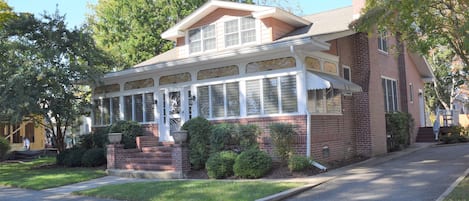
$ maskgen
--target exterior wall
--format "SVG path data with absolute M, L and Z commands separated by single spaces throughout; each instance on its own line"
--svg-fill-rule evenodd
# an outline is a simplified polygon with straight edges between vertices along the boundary
M 33 143 L 30 138 L 30 142 L 30 150 L 41 150 L 45 148 L 45 131 L 43 127 L 41 126 L 35 126 L 34 129 L 34 141 Z M 24 150 L 24 147 L 22 138 L 26 136 L 26 124 L 28 123 L 22 123 L 20 126 L 20 134 L 21 142 L 19 143 L 13 143 L 13 136 L 12 136 L 8 139 L 10 142 L 11 147 L 11 151 L 19 151 Z
M 330 47 L 329 50 L 325 51 L 322 52 L 327 53 L 334 55 L 338 55 L 338 40 L 342 40 L 340 39 L 336 39 L 334 40 L 328 41 L 326 42 L 330 43 Z M 341 46 L 340 48 L 342 48 Z
M 270 33 L 270 38 L 269 36 L 265 37 L 265 35 L 261 40 L 267 42 L 276 40 L 288 33 L 289 33 L 295 29 L 294 27 L 286 23 L 276 19 L 272 18 L 267 18 L 261 20 L 263 24 L 265 24 L 266 27 Z
M 247 16 L 251 15 L 251 12 L 247 11 L 234 10 L 232 9 L 219 8 L 208 15 L 196 23 L 193 24 L 189 29 L 195 28 L 213 23 L 225 17 L 230 16 L 235 16 L 239 17 L 243 16 Z
M 425 118 L 420 116 L 420 105 L 419 98 L 425 93 L 419 94 L 419 89 L 424 90 L 424 86 L 425 84 L 422 80 L 414 62 L 410 58 L 406 52 L 405 56 L 406 62 L 407 82 L 406 84 L 408 93 L 407 97 L 408 105 L 408 111 L 412 116 L 414 120 L 414 126 L 415 124 L 413 135 L 411 138 L 410 143 L 414 143 L 416 139 L 417 133 L 419 127 L 426 127 L 420 124 L 420 118 Z M 410 91 L 410 82 L 413 86 L 413 91 Z M 413 101 L 411 101 L 411 97 L 410 92 L 413 96 Z

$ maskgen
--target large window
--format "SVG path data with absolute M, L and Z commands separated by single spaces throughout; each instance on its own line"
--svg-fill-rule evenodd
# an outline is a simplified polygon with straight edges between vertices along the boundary
M 192 53 L 204 51 L 211 50 L 216 48 L 216 40 L 215 25 L 208 25 L 202 27 L 190 30 L 189 31 L 189 49 L 190 53 Z
M 197 88 L 197 93 L 198 101 L 197 99 L 199 115 L 200 116 L 207 118 L 229 117 L 236 116 L 240 116 L 239 88 L 239 84 L 237 81 L 232 83 L 220 84 L 205 86 L 201 86 Z
M 397 81 L 395 80 L 384 78 L 382 78 L 382 84 L 384 96 L 384 102 L 385 112 L 389 113 L 398 111 L 398 107 L 397 90 Z
M 93 102 L 94 125 L 108 125 L 119 120 L 119 97 L 113 97 L 111 98 L 95 99 Z
M 341 94 L 339 90 L 330 88 L 329 89 L 325 89 L 311 90 L 308 91 L 308 108 L 311 113 L 316 114 L 341 114 L 342 110 L 341 101 Z
M 155 120 L 154 113 L 155 110 L 154 105 L 154 98 L 153 93 L 146 93 L 144 94 L 139 94 L 127 96 L 124 97 L 124 119 L 127 120 L 131 120 L 139 122 L 152 122 Z
M 297 105 L 296 78 L 293 74 L 288 76 L 277 77 L 271 78 L 267 78 L 256 80 L 250 80 L 246 81 L 246 99 L 247 115 L 260 115 L 269 114 L 288 113 L 292 113 L 297 112 Z
M 256 41 L 256 32 L 255 19 L 251 17 L 246 17 L 242 18 L 228 21 L 224 23 L 225 45 L 225 47 L 228 47 L 236 45 L 243 44 Z
M 387 54 L 388 50 L 387 37 L 387 32 L 385 31 L 380 31 L 378 34 L 378 50 L 383 51 L 381 52 L 386 52 Z

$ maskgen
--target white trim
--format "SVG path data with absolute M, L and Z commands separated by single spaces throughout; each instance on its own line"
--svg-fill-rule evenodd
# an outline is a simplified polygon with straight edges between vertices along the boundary
M 312 23 L 311 22 L 305 19 L 287 12 L 284 10 L 275 7 L 270 9 L 261 11 L 257 11 L 252 13 L 253 17 L 261 19 L 272 17 L 273 18 L 278 19 L 296 27 L 300 27 L 309 25 Z

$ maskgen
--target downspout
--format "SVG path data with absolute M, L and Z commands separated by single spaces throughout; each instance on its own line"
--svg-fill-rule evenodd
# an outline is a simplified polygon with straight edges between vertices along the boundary
M 307 119 L 307 123 L 306 127 L 307 126 L 306 130 L 307 134 L 306 151 L 306 155 L 309 159 L 311 156 L 311 115 L 308 110 L 307 108 L 306 110 Z

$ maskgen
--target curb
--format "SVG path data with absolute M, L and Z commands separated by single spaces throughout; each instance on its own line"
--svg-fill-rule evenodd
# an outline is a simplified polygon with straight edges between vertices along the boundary
M 314 184 L 310 184 L 295 188 L 284 191 L 270 196 L 255 200 L 256 201 L 277 201 L 285 199 L 292 196 L 296 195 L 305 191 L 313 188 L 329 181 L 331 179 L 318 183 Z
M 436 201 L 443 201 L 462 181 L 465 177 L 469 175 L 469 168 L 463 173 L 464 174 L 460 176 L 440 195 Z

